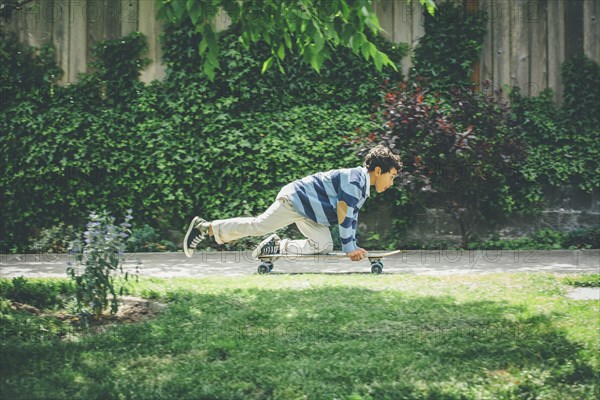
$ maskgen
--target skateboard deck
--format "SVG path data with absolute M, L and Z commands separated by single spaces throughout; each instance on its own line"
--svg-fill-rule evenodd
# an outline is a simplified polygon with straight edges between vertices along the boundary
M 330 252 L 332 253 L 318 254 L 288 254 L 266 255 L 258 256 L 258 259 L 262 262 L 258 268 L 258 274 L 265 274 L 272 271 L 274 262 L 279 259 L 291 259 L 296 260 L 300 258 L 323 259 L 343 259 L 347 258 L 347 254 L 340 252 Z M 382 259 L 400 253 L 402 250 L 395 250 L 393 251 L 377 251 L 367 252 L 365 258 L 367 258 L 371 264 L 371 272 L 375 274 L 381 274 L 383 267 Z
M 347 257 L 346 253 L 340 252 L 329 252 L 331 253 L 317 254 L 292 254 L 294 253 L 288 254 L 264 255 L 257 256 L 261 260 L 289 259 L 322 257 L 325 258 L 342 258 L 342 259 Z M 372 259 L 379 259 L 397 254 L 401 252 L 401 250 L 395 250 L 393 251 L 376 251 L 368 252 L 365 258 Z

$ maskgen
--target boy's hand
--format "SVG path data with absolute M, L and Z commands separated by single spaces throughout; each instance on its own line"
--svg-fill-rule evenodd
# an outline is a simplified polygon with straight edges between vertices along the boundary
M 353 251 L 349 253 L 347 253 L 347 256 L 353 261 L 359 261 L 367 256 L 367 252 L 365 249 L 359 248 L 358 249 Z

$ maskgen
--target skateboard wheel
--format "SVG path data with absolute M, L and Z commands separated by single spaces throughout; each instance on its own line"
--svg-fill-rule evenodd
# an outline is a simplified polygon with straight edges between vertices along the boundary
M 257 270 L 259 274 L 268 274 L 272 269 L 272 265 L 264 263 L 260 265 Z
M 378 261 L 371 264 L 371 273 L 374 274 L 381 274 L 383 269 L 383 263 L 380 262 L 382 261 Z

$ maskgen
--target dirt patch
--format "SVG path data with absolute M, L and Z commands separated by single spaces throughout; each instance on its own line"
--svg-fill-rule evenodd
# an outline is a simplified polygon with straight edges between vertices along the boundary
M 117 313 L 112 316 L 108 311 L 101 315 L 99 319 L 89 318 L 89 325 L 98 327 L 115 324 L 121 324 L 138 323 L 150 320 L 155 318 L 166 308 L 165 304 L 152 300 L 129 296 L 125 296 L 120 299 L 121 303 Z M 78 315 L 62 312 L 45 312 L 31 305 L 15 302 L 11 302 L 10 307 L 16 311 L 26 312 L 39 317 L 46 318 L 54 318 L 62 321 L 66 321 L 75 326 L 81 325 L 81 320 Z
M 118 312 L 115 314 L 115 318 L 120 322 L 125 323 L 135 323 L 142 322 L 155 317 L 166 308 L 165 304 L 152 300 L 133 297 L 124 297 L 122 300 L 122 304 L 119 308 Z

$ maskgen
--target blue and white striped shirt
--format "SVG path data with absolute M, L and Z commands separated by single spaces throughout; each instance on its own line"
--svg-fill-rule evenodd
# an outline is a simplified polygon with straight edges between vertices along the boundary
M 346 202 L 348 209 L 344 220 L 339 226 L 340 237 L 343 251 L 348 253 L 357 249 L 356 238 L 356 229 L 359 209 L 370 195 L 370 179 L 367 169 L 363 167 L 343 169 L 322 172 L 294 181 L 282 188 L 277 197 L 285 197 L 289 198 L 294 209 L 301 215 L 324 226 L 333 226 L 338 224 L 337 206 L 340 201 Z

